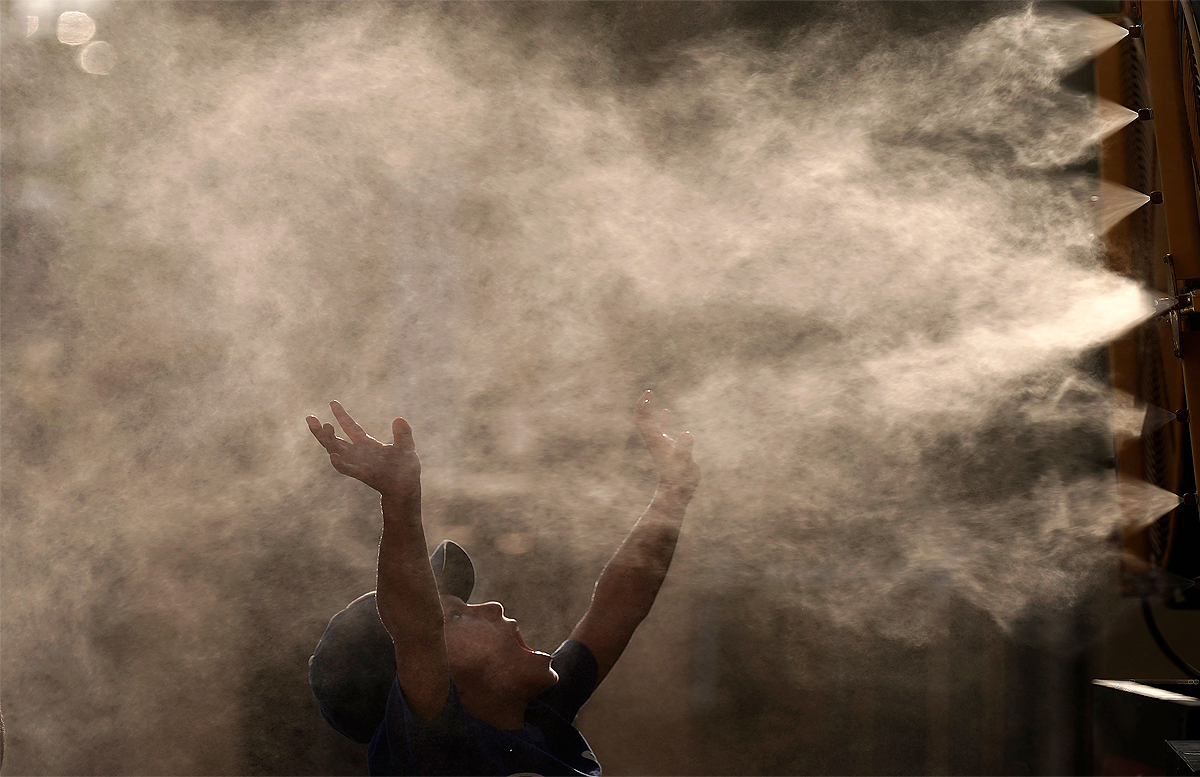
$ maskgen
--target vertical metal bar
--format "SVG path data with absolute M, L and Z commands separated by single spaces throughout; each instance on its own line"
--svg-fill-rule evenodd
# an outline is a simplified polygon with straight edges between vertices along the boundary
M 1172 256 L 1177 279 L 1200 279 L 1200 209 L 1198 203 L 1195 158 L 1195 106 L 1189 111 L 1188 96 L 1194 97 L 1195 85 L 1194 74 L 1185 80 L 1183 61 L 1189 49 L 1194 53 L 1196 44 L 1194 23 L 1189 27 L 1187 20 L 1188 9 L 1177 0 L 1168 2 L 1145 2 L 1140 4 L 1142 16 L 1150 85 L 1153 99 L 1155 132 L 1164 202 L 1159 207 L 1165 220 L 1169 252 Z M 1185 333 L 1182 337 L 1185 384 L 1184 388 L 1189 408 L 1200 408 L 1200 346 L 1195 333 Z M 1200 431 L 1200 413 L 1192 412 L 1188 427 L 1194 441 Z

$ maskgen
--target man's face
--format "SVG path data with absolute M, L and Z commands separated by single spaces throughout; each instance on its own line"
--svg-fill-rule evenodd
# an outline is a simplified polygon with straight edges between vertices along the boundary
M 550 668 L 551 658 L 548 654 L 529 648 L 522 639 L 515 620 L 505 617 L 502 605 L 497 602 L 470 605 L 453 596 L 443 595 L 441 599 L 444 615 L 446 647 L 452 675 L 459 688 L 476 687 L 531 699 L 557 682 L 557 674 Z

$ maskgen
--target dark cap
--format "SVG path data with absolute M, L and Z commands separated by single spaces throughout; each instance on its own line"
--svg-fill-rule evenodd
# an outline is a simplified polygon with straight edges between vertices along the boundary
M 385 714 L 388 695 L 396 673 L 394 645 L 378 616 L 375 591 L 354 600 L 331 619 L 309 662 L 310 686 L 322 716 L 336 730 L 356 742 L 368 743 Z M 441 543 L 430 556 L 430 562 L 440 593 L 468 599 L 474 587 L 474 567 L 467 553 L 457 543 L 447 540 Z
M 455 596 L 465 601 L 469 599 L 474 586 L 475 578 L 473 565 L 466 551 L 459 545 L 449 540 L 444 540 L 430 556 L 430 562 L 440 593 Z

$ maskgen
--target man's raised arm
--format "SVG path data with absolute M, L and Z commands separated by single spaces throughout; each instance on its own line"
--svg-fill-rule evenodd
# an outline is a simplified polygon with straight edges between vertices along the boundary
M 604 569 L 597 582 L 589 609 L 570 637 L 586 645 L 596 657 L 598 668 L 597 685 L 606 676 L 621 655 L 637 627 L 649 612 L 669 568 L 687 506 L 700 480 L 700 472 L 691 455 L 693 439 L 687 431 L 674 440 L 665 432 L 665 411 L 657 417 L 653 409 L 653 394 L 648 390 L 639 401 L 635 416 L 638 430 L 658 469 L 658 487 L 651 502 Z
M 445 645 L 443 611 L 427 552 L 421 513 L 420 462 L 416 452 L 411 427 L 402 417 L 392 421 L 393 444 L 385 444 L 369 436 L 335 400 L 329 404 L 348 441 L 337 437 L 332 424 L 322 424 L 314 415 L 305 419 L 313 434 L 330 455 L 331 464 L 340 473 L 357 479 L 381 493 L 383 528 L 379 547 L 376 601 L 380 618 L 395 647 L 398 679 L 408 705 L 417 716 L 428 721 L 436 717 L 444 705 L 450 690 L 450 674 Z

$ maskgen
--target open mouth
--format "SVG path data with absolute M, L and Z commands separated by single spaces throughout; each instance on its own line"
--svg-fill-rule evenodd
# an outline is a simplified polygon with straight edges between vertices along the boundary
M 517 645 L 520 645 L 522 650 L 535 653 L 539 653 L 542 651 L 535 650 L 528 645 L 524 641 L 521 636 L 521 632 L 520 628 L 515 628 L 514 632 L 516 633 L 517 641 Z

